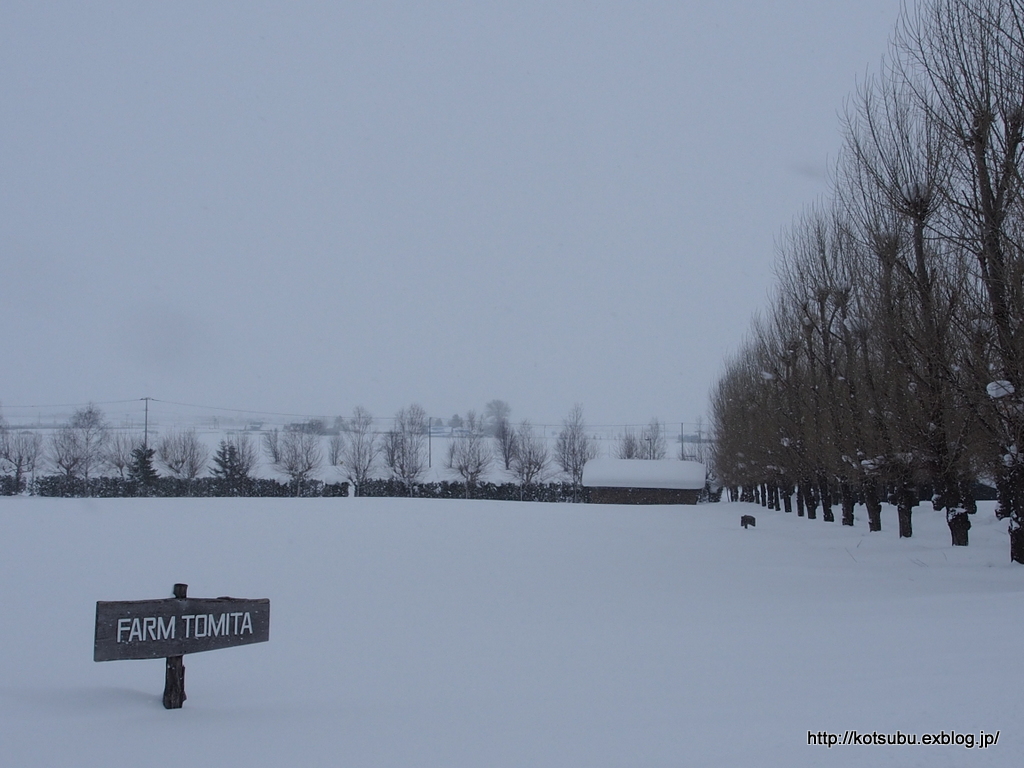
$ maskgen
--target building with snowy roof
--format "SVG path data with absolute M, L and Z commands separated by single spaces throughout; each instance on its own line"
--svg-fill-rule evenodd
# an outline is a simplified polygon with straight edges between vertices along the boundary
M 696 504 L 706 482 L 706 467 L 700 462 L 676 460 L 648 460 L 600 458 L 588 461 L 584 468 L 582 484 L 590 490 L 590 503 L 625 504 Z

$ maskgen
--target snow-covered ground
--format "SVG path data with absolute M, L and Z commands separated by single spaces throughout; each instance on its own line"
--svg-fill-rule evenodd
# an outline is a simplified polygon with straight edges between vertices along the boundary
M 1005 528 L 986 503 L 975 517 L 969 548 L 951 549 L 942 516 L 923 508 L 915 513 L 915 539 L 898 540 L 893 509 L 885 509 L 882 533 L 803 519 L 742 504 L 642 508 L 396 499 L 240 499 L 72 500 L 0 497 L 0 659 L 0 766 L 477 766 L 1018 766 L 1024 761 L 1020 661 L 1024 622 L 1024 568 L 1009 564 Z M 165 597 L 180 580 L 193 596 L 269 597 L 272 614 L 270 643 L 187 656 L 185 708 L 162 709 L 163 661 L 92 662 L 95 601 Z M 946 746 L 808 746 L 808 731 L 873 733 L 1000 735 L 988 750 Z M 740 514 L 756 514 L 757 528 L 740 529 Z

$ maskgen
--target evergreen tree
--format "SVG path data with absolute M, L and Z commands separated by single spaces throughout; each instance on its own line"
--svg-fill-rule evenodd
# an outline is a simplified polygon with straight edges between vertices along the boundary
M 240 467 L 237 448 L 223 439 L 213 458 L 214 466 L 211 471 L 214 477 L 230 482 L 236 481 L 243 476 Z
M 222 481 L 236 494 L 240 491 L 241 487 L 249 478 L 248 467 L 242 458 L 236 445 L 226 440 L 222 440 L 213 458 L 213 466 L 210 471 L 214 477 Z
M 158 476 L 153 466 L 154 449 L 139 445 L 131 453 L 131 460 L 128 466 L 128 474 L 129 480 L 138 485 L 141 490 L 150 488 L 155 482 Z

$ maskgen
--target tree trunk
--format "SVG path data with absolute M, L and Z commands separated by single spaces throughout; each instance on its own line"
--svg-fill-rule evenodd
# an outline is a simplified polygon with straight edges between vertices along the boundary
M 813 485 L 810 481 L 803 481 L 801 484 L 808 519 L 816 519 L 817 505 L 817 500 L 815 497 Z
M 971 526 L 970 520 L 966 510 L 959 508 L 948 508 L 946 513 L 947 517 L 947 521 L 951 535 L 952 546 L 968 546 L 969 540 L 968 532 Z
M 1024 466 L 1015 465 L 1002 474 L 1001 482 L 997 481 L 1003 489 L 1000 493 L 1000 505 L 1004 510 L 1004 516 L 1009 518 L 1010 557 L 1012 562 L 1024 564 Z
M 900 538 L 912 538 L 912 515 L 914 504 L 916 497 L 910 486 L 901 485 L 896 488 L 895 492 Z
M 968 514 L 973 515 L 977 513 L 977 503 L 973 493 L 973 489 L 974 483 L 970 481 L 963 481 L 959 484 L 960 498 Z
M 938 478 L 934 488 L 936 504 L 939 508 L 945 509 L 947 522 L 951 535 L 952 546 L 968 546 L 969 538 L 968 534 L 971 524 L 967 510 L 961 502 L 960 485 L 956 479 L 947 476 Z
M 840 485 L 840 493 L 842 513 L 842 526 L 854 526 L 854 518 L 855 498 L 852 487 L 849 483 L 844 481 Z
M 995 511 L 995 515 L 997 519 L 1005 519 L 1010 517 L 1014 506 L 1012 496 L 1010 478 L 1008 472 L 998 473 L 995 480 L 997 495 L 997 505 Z
M 785 513 L 792 513 L 792 501 L 793 487 L 791 483 L 787 480 L 785 485 L 781 489 L 781 495 Z
M 832 497 L 828 482 L 824 477 L 819 477 L 818 483 L 822 508 L 822 517 L 824 522 L 834 522 L 835 520 L 832 508 Z
M 869 531 L 874 532 L 881 531 L 881 504 L 878 485 L 878 481 L 872 477 L 864 480 L 862 487 L 863 495 L 868 517 Z
M 1010 557 L 1012 562 L 1024 564 L 1024 526 L 1021 526 L 1016 520 L 1012 520 L 1009 527 L 1010 549 Z

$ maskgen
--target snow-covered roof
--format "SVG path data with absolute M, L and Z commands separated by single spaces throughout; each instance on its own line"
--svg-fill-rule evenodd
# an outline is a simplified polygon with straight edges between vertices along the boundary
M 624 487 L 695 490 L 705 487 L 706 467 L 700 462 L 676 460 L 646 460 L 599 458 L 586 462 L 583 474 L 583 485 L 587 487 Z

